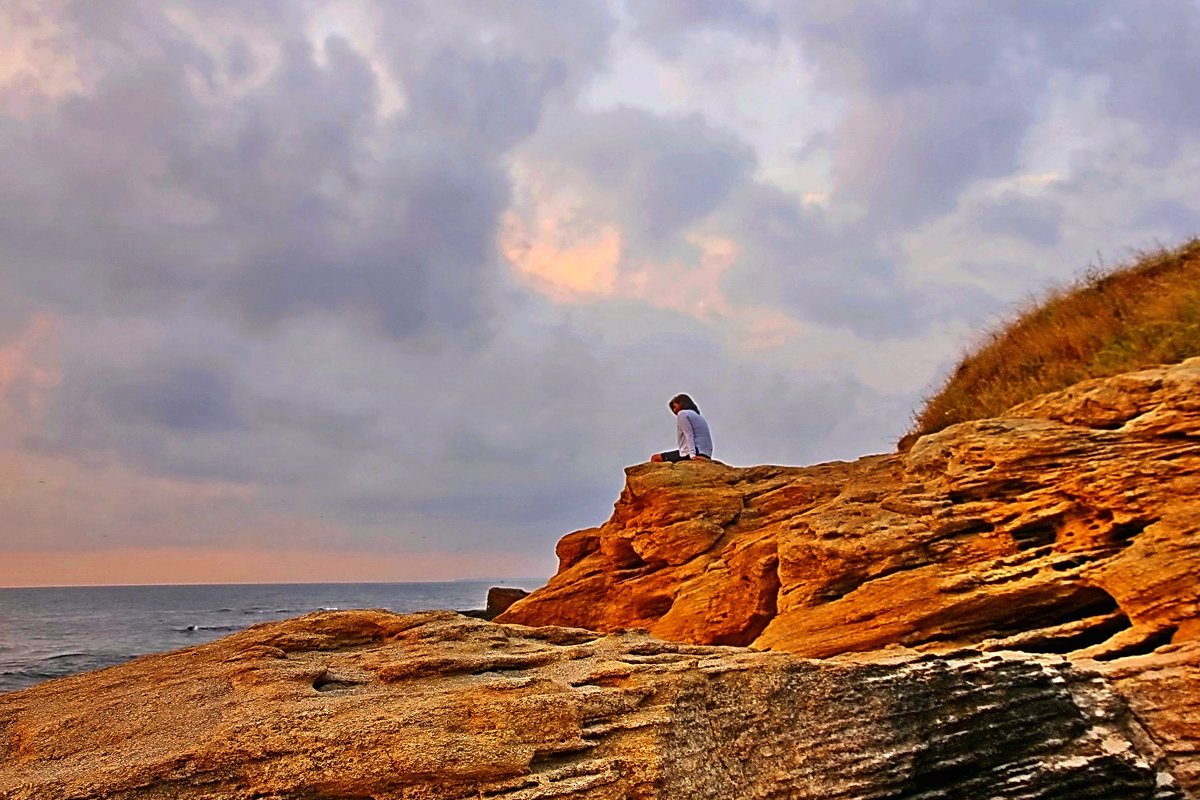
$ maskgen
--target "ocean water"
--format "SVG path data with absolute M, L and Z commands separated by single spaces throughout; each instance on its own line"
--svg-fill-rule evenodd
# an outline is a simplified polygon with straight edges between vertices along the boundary
M 222 585 L 36 588 L 0 588 L 0 693 L 22 689 L 48 679 L 119 664 L 137 656 L 204 643 L 261 622 L 284 619 L 319 610 L 377 608 L 403 612 L 431 609 L 483 609 L 489 586 L 502 585 L 533 589 L 543 582 L 537 579 L 528 581 L 462 581 L 438 583 Z

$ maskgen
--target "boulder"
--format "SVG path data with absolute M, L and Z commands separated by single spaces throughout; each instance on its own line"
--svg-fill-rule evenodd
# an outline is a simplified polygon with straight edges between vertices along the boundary
M 506 587 L 491 587 L 488 592 L 486 601 L 485 618 L 492 619 L 505 611 L 515 602 L 528 596 L 529 592 L 520 588 Z

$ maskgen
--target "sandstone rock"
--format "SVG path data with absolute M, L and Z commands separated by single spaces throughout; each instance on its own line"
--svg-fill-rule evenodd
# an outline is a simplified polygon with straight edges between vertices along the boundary
M 1093 381 L 1023 404 L 1002 418 L 960 424 L 918 440 L 908 452 L 807 467 L 732 467 L 706 462 L 637 465 L 626 470 L 627 483 L 608 523 L 567 537 L 559 548 L 560 570 L 547 586 L 514 605 L 499 621 L 529 624 L 562 624 L 607 631 L 637 626 L 664 638 L 700 644 L 738 644 L 820 658 L 896 645 L 939 653 L 963 647 L 1059 654 L 1108 662 L 1150 656 L 1158 647 L 1191 642 L 1200 629 L 1200 358 L 1180 364 Z M 1200 740 L 1200 711 L 1189 700 L 1176 711 L 1180 740 Z M 1191 667 L 1179 667 L 1172 687 L 1200 697 L 1193 650 L 1188 648 Z M 1160 686 L 1154 670 L 1122 683 L 1136 708 L 1138 686 Z M 1200 764 L 1189 744 L 1178 757 L 1194 791 Z M 1147 713 L 1150 727 L 1167 717 Z
M 497 625 L 439 611 L 407 616 L 361 611 L 323 613 L 249 629 L 219 641 L 0 696 L 0 795 L 9 800 L 236 798 L 267 800 L 415 800 L 419 798 L 596 798 L 979 798 L 1166 800 L 1183 796 L 1163 766 L 1170 764 L 1121 701 L 1095 673 L 1054 656 L 963 652 L 937 657 L 904 651 L 814 662 L 783 654 L 662 642 L 634 632 L 607 636 L 580 630 Z
M 1200 601 L 1200 425 L 1200 358 L 1179 365 L 1092 382 L 1018 406 L 1010 417 L 966 423 L 920 439 L 910 452 L 815 466 L 734 468 L 711 462 L 637 465 L 626 470 L 628 481 L 610 520 L 600 527 L 570 534 L 559 544 L 560 570 L 547 586 L 514 605 L 500 620 L 528 624 L 566 624 L 600 630 L 641 627 L 666 638 L 702 643 L 747 644 L 817 657 L 897 644 L 934 651 L 975 644 L 1097 656 L 1130 654 L 1160 640 L 1189 638 Z
M 486 601 L 485 618 L 492 619 L 507 610 L 515 602 L 528 596 L 529 592 L 522 589 L 510 587 L 491 587 L 488 592 Z

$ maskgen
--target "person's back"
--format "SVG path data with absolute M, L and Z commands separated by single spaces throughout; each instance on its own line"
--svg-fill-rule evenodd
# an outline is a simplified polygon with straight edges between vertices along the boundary
M 681 409 L 677 415 L 677 428 L 679 432 L 680 454 L 686 456 L 699 456 L 707 458 L 711 458 L 713 451 L 713 444 L 710 430 L 706 421 L 698 411 L 687 409 Z

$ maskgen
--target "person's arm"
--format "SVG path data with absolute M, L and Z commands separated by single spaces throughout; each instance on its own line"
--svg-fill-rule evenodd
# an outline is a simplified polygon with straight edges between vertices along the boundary
M 681 410 L 677 417 L 677 430 L 679 434 L 679 450 L 681 456 L 690 457 L 696 454 L 694 433 L 691 425 L 690 418 Z

